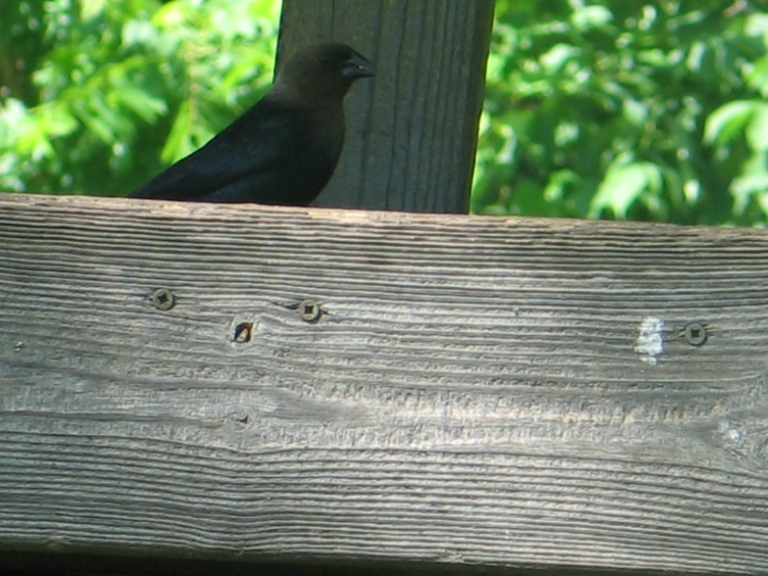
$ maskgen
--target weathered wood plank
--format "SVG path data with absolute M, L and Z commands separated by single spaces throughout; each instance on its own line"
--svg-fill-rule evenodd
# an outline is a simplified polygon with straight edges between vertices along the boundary
M 768 567 L 768 355 L 768 235 L 765 231 L 522 219 L 508 219 L 5 195 L 0 204 L 0 546 L 36 550 L 69 550 L 254 559 L 286 557 L 404 560 L 493 565 L 755 573 Z M 319 301 L 324 314 L 315 324 L 303 321 L 295 308 L 304 299 Z M 156 310 L 148 296 L 159 287 L 171 289 L 178 300 L 171 310 Z M 706 342 L 695 347 L 684 336 L 691 322 L 705 327 L 689 340 L 706 335 Z M 238 325 L 252 325 L 250 341 L 234 338 Z
M 299 47 L 313 42 L 333 40 L 349 43 L 375 62 L 378 72 L 375 80 L 356 85 L 346 104 L 348 119 L 347 142 L 336 173 L 316 204 L 323 206 L 437 212 L 467 213 L 493 15 L 494 0 L 437 0 L 370 2 L 355 0 L 283 0 L 279 54 L 289 54 Z

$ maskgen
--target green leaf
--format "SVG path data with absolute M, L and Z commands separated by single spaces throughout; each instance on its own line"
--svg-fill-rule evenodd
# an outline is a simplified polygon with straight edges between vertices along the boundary
M 753 116 L 746 129 L 746 134 L 747 140 L 751 148 L 756 151 L 763 151 L 768 150 L 768 104 L 760 102 L 754 104 Z
M 190 134 L 192 130 L 193 119 L 191 103 L 188 101 L 182 103 L 177 113 L 170 132 L 161 153 L 161 158 L 164 163 L 170 164 L 184 157 L 193 151 L 194 147 L 191 142 L 191 138 Z
M 575 10 L 572 15 L 571 20 L 574 26 L 575 30 L 582 32 L 591 28 L 599 28 L 604 26 L 612 21 L 613 15 L 607 7 L 596 5 L 590 5 L 581 7 Z
M 662 188 L 662 176 L 658 166 L 648 162 L 636 162 L 611 167 L 607 172 L 605 178 L 601 183 L 592 201 L 589 211 L 589 217 L 596 218 L 606 209 L 610 209 L 616 218 L 625 219 L 630 208 L 640 197 L 643 192 L 657 193 Z
M 550 74 L 560 70 L 571 60 L 576 57 L 579 51 L 575 47 L 561 43 L 554 46 L 546 53 L 541 56 L 541 61 L 545 68 Z
M 732 101 L 722 106 L 713 112 L 707 119 L 704 132 L 704 141 L 707 143 L 713 143 L 720 146 L 728 144 L 735 136 L 744 131 L 754 115 L 756 110 L 756 102 L 749 100 L 742 100 L 740 101 Z

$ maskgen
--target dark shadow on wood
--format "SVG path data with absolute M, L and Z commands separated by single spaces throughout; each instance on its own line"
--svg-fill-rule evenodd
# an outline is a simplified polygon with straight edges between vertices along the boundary
M 617 572 L 605 570 L 580 569 L 565 567 L 558 569 L 512 568 L 424 564 L 407 564 L 384 562 L 378 564 L 330 561 L 309 563 L 293 560 L 254 563 L 170 558 L 124 557 L 72 554 L 17 552 L 0 552 L 0 573 L 4 576 L 232 576 L 428 576 L 660 576 L 676 576 L 672 572 L 625 571 Z

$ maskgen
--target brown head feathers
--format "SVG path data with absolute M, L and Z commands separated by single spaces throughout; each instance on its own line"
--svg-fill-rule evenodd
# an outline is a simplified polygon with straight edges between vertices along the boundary
M 289 57 L 278 73 L 271 92 L 283 98 L 298 99 L 306 102 L 328 100 L 342 100 L 355 80 L 375 75 L 375 67 L 369 60 L 347 45 L 339 43 L 321 43 L 302 48 Z

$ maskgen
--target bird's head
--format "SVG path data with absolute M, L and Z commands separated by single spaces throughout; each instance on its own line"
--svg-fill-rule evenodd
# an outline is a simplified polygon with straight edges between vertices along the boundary
M 355 80 L 375 75 L 375 68 L 372 63 L 349 46 L 339 43 L 323 43 L 308 46 L 294 53 L 285 63 L 276 77 L 273 90 L 286 94 L 292 93 L 305 100 L 342 100 Z

